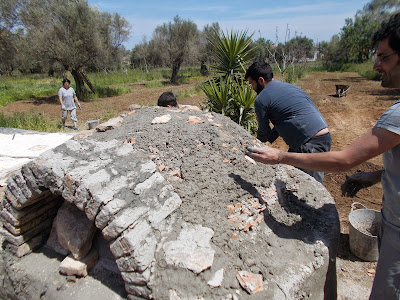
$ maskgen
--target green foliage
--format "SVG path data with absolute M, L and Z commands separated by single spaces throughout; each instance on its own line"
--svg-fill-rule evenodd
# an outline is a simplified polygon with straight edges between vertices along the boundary
M 307 72 L 307 68 L 305 65 L 301 64 L 302 65 L 297 65 L 293 68 L 288 71 L 288 75 L 286 78 L 286 82 L 291 83 L 293 84 L 297 82 L 297 80 L 302 78 L 306 76 Z
M 107 87 L 96 87 L 96 92 L 94 93 L 90 93 L 86 91 L 83 96 L 85 100 L 90 99 L 95 99 L 99 98 L 112 97 L 122 95 L 130 92 L 131 90 L 130 88 L 126 86 L 121 86 L 123 87 L 113 87 L 115 88 Z
M 105 73 L 107 72 L 99 72 L 87 74 L 91 82 L 95 82 L 95 87 L 96 93 L 90 93 L 87 91 L 83 94 L 84 99 L 92 99 L 116 96 L 131 92 L 131 90 L 128 84 L 138 82 L 149 81 L 153 82 L 145 86 L 152 87 L 164 86 L 160 81 L 169 77 L 170 70 L 165 68 L 161 69 L 155 69 L 148 72 L 143 72 L 139 70 L 129 70 L 126 72 L 120 71 Z M 61 83 L 62 79 L 60 78 L 35 75 L 28 76 L 12 77 L 2 76 L 0 83 L 0 106 L 4 106 L 13 102 L 20 100 L 42 97 L 48 97 L 57 95 L 59 89 L 62 85 Z M 189 68 L 182 68 L 181 76 L 187 80 L 200 77 L 200 72 L 198 67 L 191 67 Z M 74 85 L 71 86 L 75 89 Z
M 61 86 L 61 79 L 38 77 L 31 77 L 27 76 L 21 77 L 6 77 L 2 76 L 0 83 L 0 92 L 1 96 L 0 101 L 0 106 L 4 106 L 18 100 L 30 99 L 31 98 L 44 97 L 56 94 Z
M 297 61 L 302 59 L 303 60 L 310 57 L 313 57 L 314 53 L 313 40 L 308 38 L 304 36 L 295 36 L 297 37 L 290 39 L 285 45 L 286 50 L 287 48 L 287 52 L 291 52 L 291 55 L 293 55 Z
M 1 112 L 0 113 L 0 127 L 18 128 L 19 129 L 31 130 L 45 132 L 55 132 L 59 131 L 59 126 L 56 121 L 51 121 L 42 114 L 36 114 L 31 111 L 29 112 L 15 112 L 12 116 L 8 116 Z
M 231 104 L 232 108 L 231 113 L 232 111 L 231 117 L 235 122 L 241 125 L 250 131 L 253 131 L 255 118 L 254 103 L 256 96 L 250 85 L 242 81 L 236 81 L 233 87 L 234 91 L 233 91 Z
M 106 121 L 110 119 L 114 118 L 118 116 L 118 115 L 119 114 L 112 109 L 108 109 L 101 118 L 102 121 Z
M 221 33 L 215 32 L 208 38 L 214 50 L 214 56 L 216 59 L 216 63 L 210 67 L 218 74 L 213 78 L 203 83 L 201 87 L 207 98 L 206 105 L 210 110 L 224 115 L 229 117 L 234 121 L 251 131 L 254 131 L 254 106 L 255 94 L 247 83 L 243 80 L 242 76 L 251 60 L 255 58 L 257 47 L 251 47 L 251 36 L 248 38 L 246 32 L 232 32 L 226 36 L 222 31 Z
M 214 54 L 213 47 L 208 40 L 207 37 L 211 37 L 216 33 L 220 34 L 221 30 L 220 26 L 218 22 L 215 22 L 210 25 L 205 25 L 202 32 L 200 33 L 199 46 L 199 61 L 205 65 L 209 65 L 215 63 L 215 59 Z
M 151 82 L 146 82 L 145 86 L 147 87 L 145 88 L 150 88 L 161 87 L 165 85 L 162 81 L 149 81 Z
M 118 69 L 124 66 L 124 57 L 127 51 L 120 46 L 129 37 L 130 25 L 126 20 L 117 14 L 104 13 L 88 4 L 87 0 L 72 0 L 68 1 L 50 0 L 5 0 L 0 2 L 0 74 L 10 74 L 15 70 L 19 70 L 25 74 L 33 72 L 38 73 L 69 70 L 74 72 L 81 70 Z M 76 80 L 75 84 L 77 93 L 83 92 L 81 80 Z
M 347 71 L 352 72 L 356 72 L 363 76 L 364 77 L 369 79 L 378 81 L 381 79 L 381 75 L 377 72 L 373 70 L 374 59 L 371 59 L 361 64 L 348 64 L 347 67 Z
M 248 64 L 255 56 L 257 47 L 250 48 L 252 35 L 247 36 L 247 31 L 242 32 L 232 31 L 229 35 L 222 32 L 219 35 L 217 32 L 213 35 L 209 37 L 209 41 L 214 48 L 214 52 L 216 61 L 215 64 L 211 65 L 211 68 L 221 75 L 225 76 L 233 74 L 245 73 Z
M 202 86 L 202 90 L 205 94 L 207 98 L 206 99 L 206 105 L 211 111 L 219 113 L 226 116 L 230 115 L 231 108 L 230 104 L 232 97 L 232 91 L 231 93 L 232 85 L 232 81 L 231 76 L 228 76 L 224 78 L 222 76 L 219 80 L 215 79 L 211 79 L 205 82 Z
M 189 58 L 191 52 L 195 51 L 195 46 L 199 33 L 196 24 L 189 20 L 183 20 L 178 15 L 174 17 L 173 22 L 165 23 L 161 26 L 157 26 L 154 32 L 155 49 L 168 53 L 168 64 L 172 69 L 171 79 L 170 80 L 172 84 L 177 84 L 178 73 L 184 61 Z
M 198 85 L 194 88 L 187 89 L 182 92 L 177 93 L 176 98 L 177 96 L 177 100 L 184 98 L 186 98 L 196 96 L 202 94 L 203 92 L 200 85 Z
M 370 58 L 372 53 L 373 45 L 371 38 L 373 34 L 378 28 L 381 20 L 372 20 L 367 16 L 356 16 L 354 21 L 351 17 L 345 20 L 346 24 L 342 29 L 340 36 L 340 44 L 342 53 L 339 55 L 347 62 L 356 62 L 360 63 Z
M 261 37 L 256 40 L 257 41 L 252 42 L 251 47 L 251 48 L 255 48 L 255 56 L 254 60 L 257 61 L 263 61 L 263 62 L 268 60 L 269 52 L 268 50 L 272 48 L 274 46 L 273 45 L 272 41 L 268 40 L 267 40 L 264 38 Z
M 357 12 L 354 18 L 347 18 L 343 27 L 338 35 L 333 36 L 329 43 L 321 43 L 321 51 L 324 55 L 327 70 L 344 70 L 347 68 L 345 64 L 352 63 L 362 63 L 369 60 L 373 54 L 373 50 L 374 46 L 371 39 L 373 34 L 379 27 L 381 22 L 392 13 L 400 8 L 400 0 L 372 0 L 361 10 Z M 373 74 L 368 75 L 373 77 Z
M 242 80 L 235 79 L 231 76 L 227 76 L 209 80 L 202 85 L 202 89 L 207 98 L 206 99 L 206 104 L 208 109 L 221 114 L 230 118 L 234 121 L 248 130 L 253 132 L 255 122 L 254 107 L 254 102 L 256 95 L 250 86 Z
M 254 102 L 256 95 L 250 86 L 241 79 L 237 79 L 232 76 L 227 76 L 215 79 L 211 79 L 204 83 L 201 87 L 206 96 L 206 104 L 208 109 L 229 117 L 234 121 L 249 130 L 253 131 L 255 117 L 254 112 Z

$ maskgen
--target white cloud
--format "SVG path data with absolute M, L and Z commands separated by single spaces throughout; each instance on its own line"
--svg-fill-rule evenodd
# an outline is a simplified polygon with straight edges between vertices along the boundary
M 326 12 L 330 11 L 334 11 L 335 8 L 339 9 L 343 6 L 339 3 L 335 2 L 325 2 L 317 4 L 310 5 L 292 6 L 287 6 L 287 5 L 279 7 L 273 8 L 268 8 L 246 11 L 243 16 L 244 18 L 260 16 L 274 16 L 283 14 L 296 13 L 296 14 L 301 13 L 305 13 L 310 14 L 318 12 L 319 14 L 322 11 Z

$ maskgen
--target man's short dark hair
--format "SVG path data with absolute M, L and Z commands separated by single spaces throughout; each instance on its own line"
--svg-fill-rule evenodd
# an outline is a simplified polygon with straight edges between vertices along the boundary
M 62 83 L 65 84 L 65 82 L 68 82 L 70 85 L 71 81 L 69 79 L 65 78 L 66 79 L 63 79 Z
M 257 81 L 259 77 L 262 77 L 267 82 L 271 81 L 273 78 L 273 73 L 272 68 L 268 63 L 262 62 L 254 62 L 247 70 L 245 75 L 245 79 L 248 79 L 249 77 L 254 80 Z
M 398 53 L 400 53 L 400 13 L 396 13 L 389 18 L 389 20 L 385 21 L 382 22 L 380 27 L 375 33 L 373 36 L 373 41 L 375 45 L 376 46 L 379 42 L 383 40 L 388 39 L 388 43 L 390 47 L 391 48 Z
M 169 91 L 162 93 L 158 99 L 157 104 L 159 106 L 167 107 L 168 106 L 172 106 L 174 107 L 178 105 L 175 94 L 173 92 Z

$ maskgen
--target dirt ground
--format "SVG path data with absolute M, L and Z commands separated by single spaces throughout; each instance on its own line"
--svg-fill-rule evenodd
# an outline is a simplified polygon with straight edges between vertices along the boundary
M 379 82 L 367 80 L 356 73 L 309 73 L 307 77 L 296 83 L 309 94 L 328 122 L 333 141 L 332 150 L 338 150 L 342 149 L 375 124 L 379 117 L 400 95 L 400 90 L 381 88 Z M 349 229 L 348 216 L 353 202 L 359 202 L 369 208 L 379 210 L 381 206 L 382 188 L 380 184 L 361 190 L 357 194 L 354 198 L 342 196 L 341 186 L 347 176 L 359 171 L 368 171 L 380 169 L 382 165 L 382 158 L 378 157 L 360 165 L 346 173 L 326 174 L 325 181 L 325 186 L 335 200 L 341 223 L 341 237 L 338 255 L 337 267 L 338 283 L 338 299 L 368 299 L 369 294 L 373 279 L 376 262 L 364 262 L 352 255 L 349 249 L 348 238 Z M 88 101 L 82 101 L 82 110 L 78 111 L 79 127 L 83 129 L 87 128 L 86 121 L 98 119 L 107 114 L 117 114 L 128 110 L 129 104 L 154 105 L 163 91 L 171 90 L 177 93 L 194 88 L 195 83 L 173 86 L 169 86 L 150 89 L 139 83 L 131 85 L 131 93 L 116 97 L 99 99 Z M 60 114 L 60 109 L 57 97 L 51 97 L 19 101 L 0 109 L 7 114 L 16 111 L 32 111 L 43 114 L 47 117 L 57 120 Z M 201 95 L 178 100 L 180 104 L 200 105 L 205 97 Z M 350 86 L 347 96 L 339 98 L 335 96 L 335 84 L 345 84 Z M 281 139 L 273 145 L 283 149 L 287 148 Z

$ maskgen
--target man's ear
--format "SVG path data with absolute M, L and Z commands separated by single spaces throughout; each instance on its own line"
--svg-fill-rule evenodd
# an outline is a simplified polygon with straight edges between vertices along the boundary
M 263 86 L 265 86 L 266 82 L 264 78 L 263 77 L 259 77 L 258 79 L 258 83 Z

